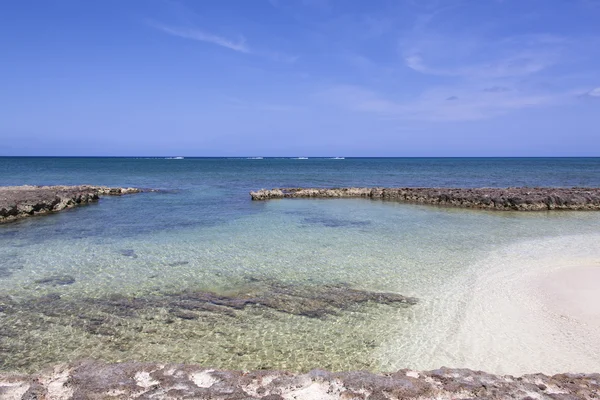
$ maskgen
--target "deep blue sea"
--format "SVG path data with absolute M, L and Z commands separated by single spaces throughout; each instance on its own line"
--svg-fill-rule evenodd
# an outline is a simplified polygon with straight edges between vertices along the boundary
M 431 369 L 443 365 L 512 373 L 598 370 L 600 357 L 593 334 L 564 341 L 565 329 L 547 307 L 533 299 L 534 286 L 522 282 L 578 260 L 600 263 L 600 214 L 592 212 L 555 212 L 521 213 L 454 209 L 357 199 L 295 199 L 252 202 L 248 194 L 251 190 L 280 187 L 333 187 L 350 186 L 429 187 L 600 186 L 600 158 L 261 158 L 1 158 L 0 185 L 67 185 L 84 184 L 152 188 L 159 192 L 101 199 L 97 204 L 0 226 L 0 369 L 31 371 L 50 364 L 82 358 L 96 358 L 108 361 L 136 360 L 198 363 L 219 368 L 356 369 L 383 371 L 405 368 Z M 292 287 L 320 291 L 332 286 L 395 293 L 419 298 L 418 304 L 409 308 L 367 303 L 317 318 L 255 305 L 241 309 L 192 309 L 188 293 L 212 293 L 229 296 L 259 292 L 279 299 L 271 287 Z
M 304 159 L 274 158 L 259 159 L 233 158 L 187 158 L 183 159 L 147 158 L 12 158 L 0 158 L 0 185 L 23 185 L 86 184 L 153 188 L 171 190 L 171 194 L 138 196 L 111 206 L 112 211 L 104 217 L 110 219 L 111 224 L 100 229 L 114 229 L 118 226 L 132 234 L 184 226 L 217 224 L 249 214 L 262 212 L 266 204 L 249 202 L 249 191 L 264 188 L 289 187 L 342 187 L 346 186 L 423 187 L 494 187 L 529 186 L 600 186 L 600 158 L 350 158 L 342 160 L 323 158 Z

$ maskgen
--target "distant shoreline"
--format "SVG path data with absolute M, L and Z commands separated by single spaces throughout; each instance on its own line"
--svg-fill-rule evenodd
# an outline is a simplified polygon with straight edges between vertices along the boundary
M 335 159 L 367 160 L 370 159 L 446 159 L 450 160 L 457 159 L 488 159 L 492 160 L 497 159 L 592 159 L 600 159 L 600 155 L 570 156 L 334 156 L 320 155 L 322 156 L 313 156 L 299 157 L 312 160 Z M 99 159 L 173 159 L 178 156 L 160 155 L 79 155 L 75 156 L 59 155 L 0 155 L 0 159 L 5 158 L 54 158 L 77 159 L 86 159 L 88 158 Z M 179 156 L 186 159 L 220 159 L 224 160 L 231 159 L 262 159 L 269 160 L 286 159 L 291 160 L 300 158 L 297 156 L 291 156 L 279 155 L 275 156 L 231 155 L 229 156 Z
M 455 207 L 507 211 L 537 211 L 560 210 L 600 210 L 600 188 L 558 188 L 542 187 L 530 188 L 526 187 L 514 188 L 366 188 L 346 187 L 348 188 L 286 188 L 254 191 L 250 193 L 252 200 L 258 201 L 274 199 L 293 198 L 364 198 L 396 201 L 400 202 Z

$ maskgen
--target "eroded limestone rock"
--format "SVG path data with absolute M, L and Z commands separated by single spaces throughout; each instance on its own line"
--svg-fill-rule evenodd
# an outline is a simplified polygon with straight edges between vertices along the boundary
M 88 204 L 97 201 L 99 197 L 106 195 L 115 196 L 142 192 L 142 189 L 134 188 L 116 188 L 100 186 L 81 185 L 81 186 L 27 186 L 14 186 L 0 187 L 0 223 L 7 222 L 31 216 L 51 213 L 80 205 Z
M 60 365 L 33 375 L 0 374 L 0 399 L 15 399 L 47 398 L 55 400 L 80 399 L 132 399 L 137 398 L 154 399 L 245 399 L 282 400 L 287 399 L 318 400 L 353 399 L 371 400 L 384 399 L 390 400 L 411 399 L 538 399 L 542 400 L 561 399 L 600 399 L 600 374 L 560 374 L 552 376 L 536 374 L 519 377 L 494 375 L 466 369 L 442 369 L 421 372 L 406 370 L 385 374 L 374 374 L 362 371 L 335 373 L 317 370 L 302 374 L 279 371 L 255 371 L 251 372 L 214 370 L 195 365 L 144 363 L 107 364 L 91 361 L 83 361 L 65 365 Z
M 59 286 L 70 285 L 75 283 L 75 278 L 69 275 L 54 275 L 50 276 L 33 281 L 38 284 L 52 286 Z
M 374 188 L 290 188 L 254 191 L 250 193 L 252 200 L 263 200 L 287 198 L 366 198 L 435 205 L 496 210 L 529 211 L 568 210 L 600 210 L 600 188 L 531 188 L 524 187 L 520 188 Z
M 274 281 L 256 280 L 227 293 L 216 293 L 189 288 L 178 291 L 159 291 L 133 296 L 110 294 L 100 297 L 80 297 L 63 294 L 65 279 L 49 278 L 35 284 L 44 289 L 48 288 L 54 292 L 38 296 L 24 297 L 0 296 L 0 370 L 36 371 L 41 367 L 87 356 L 83 348 L 105 351 L 99 358 L 108 361 L 140 357 L 135 359 L 198 362 L 228 368 L 249 365 L 253 368 L 293 368 L 304 371 L 308 361 L 287 362 L 289 356 L 300 357 L 293 353 L 296 345 L 288 342 L 292 336 L 314 350 L 302 356 L 325 368 L 339 368 L 341 364 L 357 361 L 354 365 L 370 367 L 368 356 L 379 339 L 376 316 L 368 326 L 357 326 L 369 317 L 369 310 L 379 310 L 382 314 L 402 312 L 416 303 L 416 299 L 393 293 L 384 293 L 352 288 L 345 285 L 292 285 Z M 165 346 L 176 351 L 201 346 L 195 353 L 168 358 L 162 352 Z M 301 330 L 296 333 L 270 334 L 268 330 L 292 326 Z M 337 329 L 321 330 L 337 320 Z M 57 335 L 56 331 L 66 333 L 68 337 Z

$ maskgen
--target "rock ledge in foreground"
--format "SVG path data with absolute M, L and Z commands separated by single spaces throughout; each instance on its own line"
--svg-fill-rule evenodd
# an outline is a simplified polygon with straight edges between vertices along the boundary
M 10 186 L 0 187 L 0 223 L 8 222 L 35 215 L 46 214 L 97 201 L 100 196 L 108 195 L 115 196 L 142 192 L 142 189 L 83 185 L 77 186 Z
M 255 191 L 250 193 L 252 200 L 263 200 L 289 198 L 365 198 L 396 201 L 410 203 L 424 204 L 495 210 L 530 211 L 565 210 L 600 210 L 600 188 L 530 188 L 526 187 L 514 188 L 377 188 L 287 188 Z
M 442 369 L 422 372 L 403 370 L 394 373 L 376 374 L 361 371 L 338 373 L 316 370 L 304 374 L 278 371 L 259 371 L 249 372 L 213 370 L 194 365 L 142 363 L 105 364 L 100 362 L 85 361 L 67 365 L 61 365 L 35 375 L 0 374 L 0 399 L 52 399 L 56 400 L 79 399 L 234 399 L 245 400 L 256 399 L 273 400 L 296 399 L 360 399 L 364 400 L 435 399 L 471 399 L 475 398 L 496 399 L 600 399 L 600 374 L 561 374 L 550 376 L 535 374 L 519 377 L 494 375 L 466 369 Z

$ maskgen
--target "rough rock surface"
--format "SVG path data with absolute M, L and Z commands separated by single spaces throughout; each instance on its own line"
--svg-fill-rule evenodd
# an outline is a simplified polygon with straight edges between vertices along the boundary
M 261 289 L 235 296 L 218 295 L 207 292 L 188 292 L 180 293 L 175 296 L 164 296 L 171 299 L 170 308 L 189 311 L 200 310 L 210 311 L 228 309 L 242 309 L 249 306 L 264 307 L 285 313 L 313 318 L 321 318 L 339 313 L 354 306 L 366 303 L 407 306 L 417 304 L 417 299 L 393 293 L 373 292 L 355 289 L 345 286 L 334 286 L 330 285 L 306 287 L 289 285 L 270 285 Z
M 27 186 L 14 186 L 0 187 L 0 223 L 7 222 L 31 216 L 60 211 L 69 208 L 97 201 L 101 195 L 121 195 L 141 192 L 143 189 L 133 188 L 120 188 L 84 185 L 78 186 Z
M 405 370 L 381 375 L 364 372 L 333 373 L 321 370 L 314 370 L 305 374 L 297 374 L 279 371 L 258 371 L 250 372 L 213 370 L 194 365 L 139 363 L 106 364 L 92 361 L 83 361 L 68 365 L 60 365 L 34 375 L 0 374 L 0 399 L 51 399 L 55 400 L 78 399 L 100 400 L 117 399 L 250 399 L 279 400 L 295 399 L 310 400 L 359 399 L 369 400 L 388 399 L 511 399 L 600 399 L 600 374 L 562 374 L 551 376 L 536 374 L 519 377 L 493 375 L 465 369 L 441 369 L 424 372 Z
M 269 321 L 286 316 L 305 319 L 308 325 L 347 313 L 360 313 L 366 307 L 392 307 L 396 309 L 407 309 L 418 303 L 417 299 L 397 294 L 356 289 L 345 285 L 295 285 L 276 282 L 252 280 L 238 290 L 220 294 L 190 288 L 175 292 L 154 292 L 138 296 L 110 294 L 102 297 L 79 297 L 63 295 L 59 292 L 62 287 L 76 283 L 75 278 L 67 275 L 53 275 L 33 281 L 33 288 L 50 289 L 52 293 L 31 297 L 16 297 L 0 294 L 0 370 L 34 372 L 45 366 L 84 356 L 80 355 L 70 358 L 69 354 L 79 354 L 78 345 L 93 349 L 105 349 L 109 362 L 141 354 L 142 360 L 158 359 L 175 362 L 180 358 L 147 358 L 150 351 L 162 351 L 160 343 L 167 341 L 171 349 L 186 345 L 186 338 L 193 341 L 199 340 L 212 349 L 203 349 L 194 355 L 193 362 L 212 362 L 224 368 L 237 368 L 236 360 L 244 362 L 246 355 L 258 358 L 252 369 L 274 368 L 270 362 L 278 362 L 280 353 L 272 358 L 259 351 L 265 347 L 258 343 L 248 343 L 242 338 L 250 337 L 254 324 L 264 323 L 263 327 L 272 326 Z M 359 355 L 371 348 L 371 340 L 365 336 L 353 342 L 352 351 Z M 335 340 L 344 337 L 325 334 L 321 337 L 307 340 L 307 346 L 322 340 Z M 66 332 L 78 337 L 70 341 L 67 337 L 57 336 L 48 337 L 48 332 Z M 316 350 L 317 366 L 330 366 L 319 355 L 321 350 Z M 140 341 L 148 344 L 148 352 L 139 352 Z M 263 336 L 272 342 L 280 339 L 271 339 L 268 334 Z
M 289 188 L 266 190 L 264 189 L 250 193 L 252 200 L 262 200 L 288 198 L 366 198 L 435 205 L 496 210 L 531 211 L 560 210 L 600 210 L 600 188 L 534 188 L 522 187 L 520 188 L 375 188 Z
M 77 301 L 54 293 L 34 299 L 14 299 L 9 296 L 0 296 L 0 312 L 6 315 L 18 315 L 23 319 L 27 310 L 49 315 L 63 314 L 70 315 L 77 311 L 81 323 L 93 317 L 85 313 L 100 310 L 111 316 L 128 316 L 135 315 L 136 311 L 151 310 L 158 315 L 157 309 L 168 309 L 170 315 L 184 319 L 195 319 L 200 317 L 200 313 L 206 312 L 218 315 L 234 315 L 233 311 L 253 307 L 269 309 L 283 313 L 311 318 L 325 318 L 364 304 L 376 304 L 392 306 L 408 307 L 418 303 L 418 299 L 388 292 L 375 292 L 350 288 L 345 285 L 299 286 L 273 283 L 265 285 L 262 281 L 260 286 L 245 288 L 242 293 L 225 295 L 204 291 L 194 291 L 190 290 L 174 293 L 164 293 L 136 298 L 128 296 L 112 295 L 105 298 L 85 298 Z M 54 286 L 68 285 L 76 282 L 73 277 L 66 275 L 59 275 L 36 280 L 35 284 Z M 0 336 L 8 336 L 9 327 L 0 327 Z M 94 321 L 99 322 L 94 313 Z

